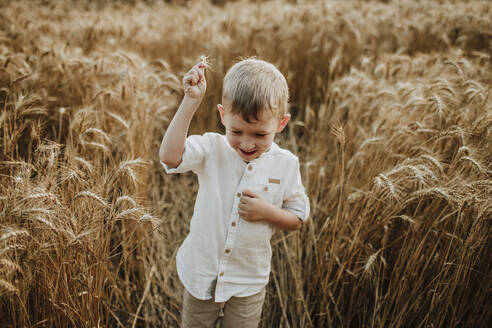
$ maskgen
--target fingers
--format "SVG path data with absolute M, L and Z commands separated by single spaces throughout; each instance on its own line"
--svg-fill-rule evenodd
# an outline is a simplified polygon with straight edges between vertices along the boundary
M 247 221 L 252 221 L 251 213 L 247 212 L 249 211 L 243 210 L 238 210 L 239 218 L 240 218 Z
M 189 71 L 195 73 L 198 79 L 200 80 L 205 79 L 205 74 L 204 76 L 206 66 L 205 65 L 204 63 L 199 63 L 192 67 L 193 68 Z
M 252 198 L 258 198 L 259 196 L 259 195 L 252 191 L 247 189 L 246 189 L 242 192 L 243 196 L 246 196 Z
M 185 85 L 189 85 L 193 86 L 197 84 L 199 81 L 199 76 L 197 72 L 193 69 L 192 69 L 184 76 L 183 80 Z
M 248 206 L 246 204 L 242 203 L 241 202 L 238 206 L 238 213 L 240 218 L 245 218 L 243 217 L 247 216 L 248 210 Z
M 247 196 L 242 196 L 240 199 L 238 207 L 239 208 L 243 207 L 243 209 L 250 204 L 250 202 L 251 198 Z
M 204 70 L 205 70 L 206 66 L 206 64 L 202 62 L 201 62 L 196 65 L 196 66 L 201 69 Z
M 196 72 L 201 72 L 203 74 L 205 72 L 206 66 L 203 62 L 201 62 L 197 64 L 191 69 L 195 69 L 198 71 Z
M 206 83 L 206 81 L 204 71 L 205 67 L 203 63 L 199 63 L 199 64 L 194 66 L 192 69 L 193 72 L 195 77 L 196 77 L 197 81 L 196 83 L 202 85 Z
M 248 214 L 251 210 L 251 204 L 250 204 L 245 201 L 246 202 L 240 202 L 238 205 L 238 213 Z

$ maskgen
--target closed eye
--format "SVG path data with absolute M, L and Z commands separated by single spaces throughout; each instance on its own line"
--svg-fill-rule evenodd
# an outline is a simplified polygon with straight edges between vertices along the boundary
M 265 137 L 266 135 L 267 134 L 256 133 L 256 136 L 259 137 Z

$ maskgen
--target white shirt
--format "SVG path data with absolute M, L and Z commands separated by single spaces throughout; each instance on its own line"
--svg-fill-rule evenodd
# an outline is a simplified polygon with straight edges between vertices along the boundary
M 249 222 L 238 217 L 238 208 L 241 192 L 247 188 L 259 194 L 265 201 L 291 212 L 304 221 L 309 217 L 309 201 L 301 181 L 298 158 L 290 152 L 273 143 L 270 149 L 247 164 L 229 144 L 225 136 L 215 133 L 207 133 L 201 136 L 197 135 L 189 136 L 186 140 L 182 161 L 178 167 L 170 168 L 162 163 L 167 173 L 183 173 L 191 170 L 198 175 L 199 188 L 190 225 L 190 232 L 178 250 L 176 261 L 179 278 L 189 293 L 199 299 L 211 299 L 215 284 L 215 302 L 224 302 L 233 296 L 241 297 L 256 294 L 267 284 L 269 277 L 272 251 L 270 241 L 273 230 L 269 224 L 262 222 Z

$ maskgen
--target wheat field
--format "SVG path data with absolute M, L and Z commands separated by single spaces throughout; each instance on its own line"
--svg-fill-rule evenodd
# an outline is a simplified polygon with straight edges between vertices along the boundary
M 299 155 L 304 184 L 310 198 L 312 215 L 298 232 L 276 232 L 272 239 L 274 253 L 261 327 L 488 327 L 492 326 L 492 2 L 482 1 L 255 1 L 251 2 L 199 1 L 0 1 L 0 327 L 179 327 L 182 290 L 175 268 L 175 252 L 187 233 L 198 186 L 194 175 L 166 176 L 158 161 L 158 150 L 163 134 L 183 95 L 181 80 L 185 72 L 204 54 L 209 60 L 207 95 L 191 125 L 191 133 L 223 132 L 214 106 L 220 102 L 222 78 L 229 67 L 241 57 L 256 56 L 276 64 L 289 83 L 291 121 L 275 142 Z

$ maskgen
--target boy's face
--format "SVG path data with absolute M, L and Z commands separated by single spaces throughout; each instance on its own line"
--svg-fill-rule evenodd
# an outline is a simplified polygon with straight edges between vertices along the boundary
M 256 159 L 263 153 L 269 149 L 274 139 L 275 134 L 283 130 L 290 118 L 290 114 L 285 114 L 281 119 L 266 110 L 261 113 L 258 121 L 253 121 L 249 123 L 243 119 L 241 115 L 232 113 L 228 110 L 225 110 L 221 104 L 217 105 L 221 119 L 226 131 L 226 136 L 230 145 L 239 155 L 243 160 L 250 161 Z

